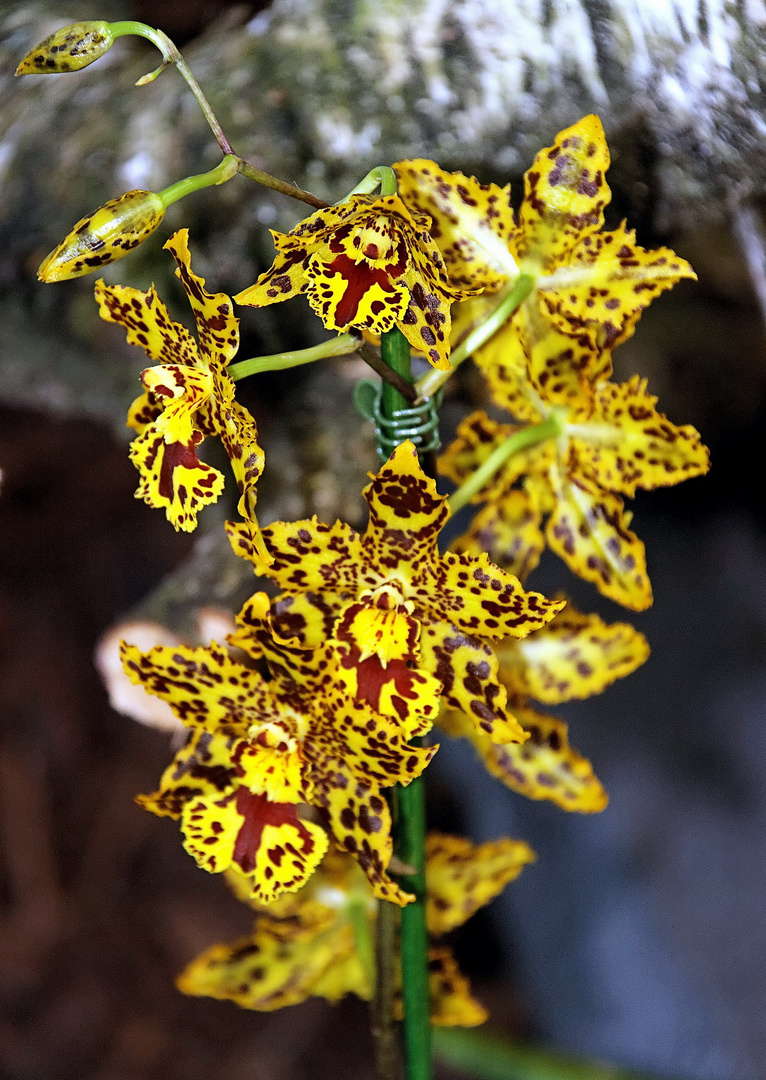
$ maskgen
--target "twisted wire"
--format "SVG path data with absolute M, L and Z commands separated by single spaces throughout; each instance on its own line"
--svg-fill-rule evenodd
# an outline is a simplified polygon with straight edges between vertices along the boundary
M 362 404 L 357 396 L 360 411 L 375 424 L 376 444 L 379 457 L 382 462 L 387 461 L 396 446 L 408 438 L 413 442 L 419 453 L 427 453 L 439 449 L 440 445 L 438 426 L 438 407 L 440 394 L 428 399 L 418 405 L 394 411 L 390 417 L 382 415 L 381 407 L 382 399 L 382 385 L 366 382 L 363 387 L 367 393 L 363 396 L 368 399 Z

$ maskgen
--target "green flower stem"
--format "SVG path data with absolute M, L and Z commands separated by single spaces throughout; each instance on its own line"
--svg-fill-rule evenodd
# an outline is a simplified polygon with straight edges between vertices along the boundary
M 370 194 L 380 187 L 380 195 L 384 197 L 397 194 L 398 188 L 396 176 L 393 170 L 387 166 L 378 166 L 371 170 L 342 201 L 346 201 L 351 195 L 360 194 Z
M 601 1064 L 580 1060 L 539 1048 L 515 1044 L 503 1038 L 480 1031 L 457 1028 L 439 1028 L 434 1031 L 434 1049 L 437 1056 L 453 1069 L 481 1080 L 649 1080 L 633 1073 Z
M 469 502 L 487 483 L 510 457 L 522 450 L 551 438 L 557 438 L 564 430 L 562 420 L 554 410 L 547 419 L 536 425 L 530 425 L 517 431 L 496 448 L 476 470 L 448 499 L 448 505 L 453 515 Z
M 407 1080 L 431 1080 L 432 1070 L 428 944 L 425 897 L 426 893 L 425 862 L 426 814 L 424 777 L 419 776 L 404 787 L 397 785 L 395 793 L 398 826 L 397 835 L 397 856 L 406 865 L 417 870 L 414 875 L 403 876 L 399 879 L 403 888 L 415 895 L 416 899 L 401 910 L 402 997 L 403 1001 L 405 1070 Z
M 359 348 L 360 339 L 352 333 L 346 333 L 312 347 L 304 349 L 251 358 L 230 365 L 228 371 L 235 382 L 248 376 L 268 371 L 282 370 L 310 363 L 323 358 L 346 355 L 354 352 Z
M 129 20 L 108 24 L 114 38 L 129 35 L 140 36 L 152 42 L 159 50 L 163 58 L 163 65 L 139 81 L 139 86 L 154 80 L 168 64 L 173 64 L 185 80 L 198 103 L 224 155 L 236 157 L 240 174 L 265 186 L 319 209 L 328 207 L 327 203 L 299 187 L 285 182 L 251 165 L 235 153 L 201 88 L 176 46 L 163 32 L 137 21 Z
M 238 160 L 236 155 L 227 155 L 217 167 L 209 172 L 187 177 L 175 183 L 157 194 L 166 208 L 173 203 L 193 192 L 208 187 L 225 183 L 238 173 Z
M 425 916 L 425 790 L 423 778 L 418 777 L 405 787 L 397 785 L 393 792 L 394 816 L 396 831 L 396 854 L 402 864 L 415 870 L 414 874 L 400 877 L 402 887 L 417 898 L 402 909 L 400 926 L 405 1074 L 407 1080 L 431 1080 L 430 1003 L 428 976 L 428 940 Z M 410 347 L 402 332 L 395 328 L 381 335 L 381 352 L 383 360 L 391 370 L 408 382 L 412 380 Z M 402 393 L 387 381 L 382 386 L 381 413 L 391 419 L 396 411 L 408 408 L 410 403 Z M 382 984 L 385 972 L 379 969 L 376 1003 L 389 993 Z M 379 928 L 384 929 L 387 923 L 379 918 Z M 386 977 L 391 978 L 390 969 Z
M 430 370 L 417 381 L 416 386 L 419 401 L 430 398 L 446 383 L 460 364 L 493 336 L 513 314 L 534 288 L 536 278 L 528 274 L 520 274 L 509 289 L 503 294 L 497 306 L 488 318 L 469 333 L 450 355 L 451 369 L 447 371 Z
M 404 336 L 398 328 L 393 329 L 381 335 L 381 354 L 383 362 L 393 371 L 407 382 L 411 382 L 411 357 L 409 344 Z M 409 408 L 410 402 L 400 391 L 388 381 L 384 381 L 382 389 L 382 413 L 390 419 L 396 411 Z
M 152 42 L 163 56 L 164 66 L 170 64 L 175 65 L 193 93 L 224 155 L 234 155 L 233 150 L 202 90 L 177 48 L 170 38 L 162 32 L 138 21 L 129 20 L 109 24 L 114 38 L 129 35 L 140 36 Z M 155 77 L 161 69 L 149 77 Z

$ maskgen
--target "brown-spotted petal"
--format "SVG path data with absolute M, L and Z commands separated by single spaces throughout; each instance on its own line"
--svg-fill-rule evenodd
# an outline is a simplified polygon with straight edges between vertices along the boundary
M 427 879 L 426 915 L 429 933 L 436 935 L 445 934 L 461 925 L 479 909 L 497 896 L 509 882 L 515 880 L 525 866 L 535 860 L 535 854 L 526 843 L 505 837 L 498 840 L 476 845 L 461 837 L 431 831 L 426 839 Z
M 532 697 L 546 704 L 558 704 L 565 701 L 584 698 L 600 693 L 613 682 L 632 673 L 649 657 L 649 647 L 645 637 L 628 623 L 607 623 L 596 614 L 583 614 L 569 603 L 549 625 L 520 642 L 509 638 L 497 647 L 502 680 L 513 694 Z
M 510 185 L 502 188 L 494 184 L 482 185 L 473 177 L 468 177 L 459 172 L 447 172 L 434 162 L 422 159 L 400 161 L 393 166 L 397 176 L 400 197 L 413 211 L 431 217 L 430 233 L 441 252 L 450 281 L 455 285 L 472 289 L 478 286 L 494 291 L 518 271 L 509 247 L 515 239 L 516 227 L 510 201 Z
M 524 178 L 524 198 L 519 214 L 519 234 L 515 250 L 523 268 L 545 273 L 566 260 L 576 245 L 587 235 L 598 231 L 603 223 L 603 212 L 610 199 L 610 192 L 605 180 L 605 173 L 609 166 L 609 154 L 602 125 L 598 116 L 589 115 L 558 134 L 553 147 L 541 149 Z

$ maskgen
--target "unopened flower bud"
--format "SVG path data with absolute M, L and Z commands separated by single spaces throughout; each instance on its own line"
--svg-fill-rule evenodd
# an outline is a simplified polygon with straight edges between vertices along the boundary
M 74 71 L 85 67 L 101 57 L 113 45 L 114 37 L 110 24 L 104 21 L 84 21 L 61 28 L 28 53 L 19 64 L 16 70 L 15 75 L 57 73 Z
M 45 258 L 38 271 L 38 279 L 50 283 L 82 276 L 123 257 L 150 236 L 163 220 L 166 206 L 157 194 L 139 190 L 134 190 L 108 202 L 92 214 L 80 220 L 63 241 Z

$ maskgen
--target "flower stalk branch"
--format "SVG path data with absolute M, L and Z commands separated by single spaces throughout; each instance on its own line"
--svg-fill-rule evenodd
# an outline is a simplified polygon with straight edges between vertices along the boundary
M 465 506 L 479 492 L 510 457 L 524 449 L 538 444 L 550 438 L 556 438 L 563 432 L 563 424 L 555 409 L 545 420 L 538 424 L 528 426 L 517 431 L 495 449 L 476 471 L 448 498 L 448 505 L 453 515 Z
M 384 900 L 378 900 L 377 907 L 375 946 L 375 967 L 374 998 L 372 1008 L 372 1031 L 374 1046 L 376 1080 L 398 1080 L 400 1069 L 400 1060 L 398 1040 L 398 1027 L 394 1014 L 396 979 L 396 941 L 398 918 L 396 905 Z
M 390 367 L 383 359 L 380 353 L 374 346 L 367 342 L 363 342 L 357 349 L 358 354 L 381 378 L 385 382 L 395 388 L 408 404 L 413 404 L 417 398 L 417 393 L 412 383 Z
M 186 82 L 198 103 L 216 140 L 224 155 L 236 157 L 240 174 L 267 187 L 319 209 L 327 207 L 327 203 L 297 186 L 287 183 L 252 165 L 235 153 L 214 112 L 196 79 L 172 40 L 163 32 L 138 21 L 128 20 L 109 24 L 113 38 L 127 35 L 140 36 L 152 42 L 162 54 L 163 64 L 139 81 L 137 85 L 143 85 L 155 79 L 165 67 L 171 64 L 175 66 Z
M 352 899 L 348 906 L 348 916 L 353 930 L 356 953 L 359 959 L 360 964 L 370 984 L 374 984 L 375 976 L 376 952 L 369 917 L 367 899 L 364 897 L 360 899 Z
M 140 86 L 149 81 L 153 81 L 165 66 L 172 64 L 177 68 L 191 90 L 201 109 L 224 155 L 233 155 L 234 152 L 199 84 L 172 40 L 162 31 L 135 20 L 128 20 L 109 24 L 114 39 L 123 36 L 141 36 L 156 46 L 162 55 L 164 63 L 154 72 L 138 81 Z
M 520 274 L 509 289 L 503 294 L 497 306 L 489 317 L 471 332 L 450 355 L 451 370 L 446 371 L 430 370 L 415 383 L 419 401 L 432 397 L 440 388 L 444 386 L 459 365 L 492 337 L 512 315 L 532 291 L 536 280 L 534 276 L 527 274 Z
M 230 365 L 228 371 L 235 382 L 251 375 L 271 371 L 284 370 L 310 363 L 320 359 L 351 354 L 359 348 L 359 337 L 352 333 L 345 333 L 312 347 L 251 358 Z

